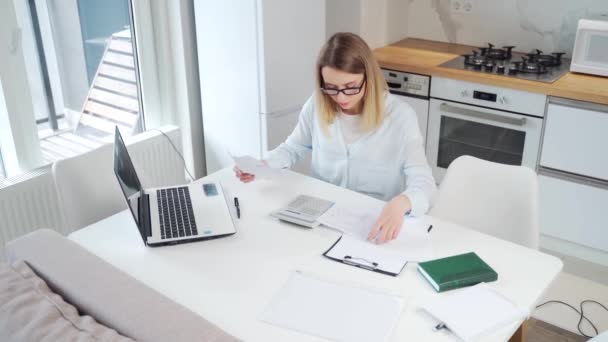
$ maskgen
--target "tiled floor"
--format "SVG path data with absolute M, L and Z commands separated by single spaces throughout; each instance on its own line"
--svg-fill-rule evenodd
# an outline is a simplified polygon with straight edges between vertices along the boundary
M 583 300 L 588 299 L 595 300 L 608 307 L 608 286 L 568 273 L 562 272 L 543 296 L 540 303 L 551 300 L 559 300 L 570 304 L 577 308 Z M 549 304 L 535 310 L 531 315 L 536 319 L 546 322 L 548 324 L 540 324 L 530 330 L 535 330 L 539 333 L 532 335 L 538 339 L 530 341 L 544 342 L 546 336 L 549 336 L 552 331 L 550 325 L 554 326 L 554 339 L 545 341 L 581 341 L 581 339 L 573 339 L 577 336 L 563 337 L 559 332 L 564 329 L 570 332 L 578 333 L 577 326 L 580 316 L 570 308 L 560 304 Z M 587 317 L 592 320 L 595 325 L 600 332 L 608 330 L 608 311 L 595 304 L 584 304 L 584 312 Z M 595 336 L 594 332 L 589 325 L 583 323 L 581 327 L 584 333 L 590 336 Z M 579 335 L 583 341 L 587 339 Z
M 525 342 L 581 342 L 589 340 L 584 337 L 539 320 L 534 319 L 532 318 L 528 323 L 528 329 Z

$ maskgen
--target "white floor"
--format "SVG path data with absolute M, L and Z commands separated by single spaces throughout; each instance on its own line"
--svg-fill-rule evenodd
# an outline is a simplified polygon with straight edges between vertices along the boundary
M 580 310 L 580 302 L 586 299 L 589 299 L 597 301 L 608 307 L 608 285 L 602 284 L 570 273 L 562 272 L 543 297 L 539 304 L 551 300 L 560 300 L 572 305 Z M 580 316 L 573 310 L 561 304 L 548 304 L 534 311 L 532 316 L 536 318 L 562 328 L 579 334 L 577 327 Z M 595 325 L 600 332 L 608 330 L 608 311 L 602 309 L 598 304 L 588 303 L 583 306 L 585 314 Z M 593 336 L 596 334 L 587 323 L 582 323 L 581 328 L 586 335 Z

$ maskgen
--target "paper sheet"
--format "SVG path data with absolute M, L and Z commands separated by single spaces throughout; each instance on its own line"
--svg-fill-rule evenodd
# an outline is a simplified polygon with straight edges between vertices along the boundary
M 432 232 L 427 232 L 430 225 L 430 217 L 424 216 L 415 218 L 409 217 L 405 218 L 401 231 L 398 237 L 394 240 L 381 245 L 383 248 L 392 250 L 400 253 L 408 261 L 424 261 L 433 259 L 433 252 L 431 238 Z M 324 225 L 340 231 L 346 235 L 362 240 L 366 240 L 377 219 L 381 212 L 381 208 L 363 209 L 358 209 L 348 208 L 336 204 L 325 213 L 319 217 L 318 221 Z
M 318 218 L 318 222 L 324 225 L 338 230 L 345 234 L 357 237 L 361 239 L 366 239 L 376 220 L 377 216 L 374 216 L 374 212 L 366 211 L 358 211 L 335 204 L 322 215 Z
M 261 161 L 254 158 L 250 156 L 233 156 L 231 153 L 231 156 L 237 167 L 244 172 L 252 174 L 256 176 L 256 178 L 263 179 L 270 179 L 279 176 L 282 172 L 278 169 L 271 168 Z
M 440 322 L 444 323 L 454 334 L 466 341 L 472 341 L 496 329 L 523 319 L 527 315 L 525 311 L 518 308 L 509 300 L 482 282 L 481 284 L 436 297 L 422 307 Z
M 338 341 L 360 342 L 377 341 L 388 341 L 402 311 L 403 301 L 400 297 L 361 287 L 342 285 L 297 272 L 293 272 L 287 282 L 273 298 L 262 314 L 261 319 L 271 324 L 316 336 Z

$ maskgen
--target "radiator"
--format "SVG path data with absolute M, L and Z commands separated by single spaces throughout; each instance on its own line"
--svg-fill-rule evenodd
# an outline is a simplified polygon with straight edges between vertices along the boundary
M 50 166 L 45 168 L 32 172 L 15 179 L 10 179 L 10 184 L 6 182 L 0 186 L 0 261 L 5 259 L 4 247 L 6 242 L 27 233 L 43 227 L 54 229 L 64 234 L 71 233 L 63 229 L 64 223 L 58 202 L 58 198 Z M 171 126 L 162 130 L 168 137 L 155 130 L 149 131 L 127 139 L 127 143 L 129 151 L 144 187 L 152 187 L 181 184 L 185 183 L 184 163 L 167 138 L 171 140 L 181 155 L 181 137 L 178 127 Z
M 180 130 L 176 127 L 172 126 L 171 128 L 162 130 L 167 136 L 162 135 L 158 130 L 151 130 L 127 140 L 129 153 L 137 170 L 143 187 L 145 188 L 183 184 L 186 182 L 185 175 L 184 162 L 180 154 L 182 154 Z

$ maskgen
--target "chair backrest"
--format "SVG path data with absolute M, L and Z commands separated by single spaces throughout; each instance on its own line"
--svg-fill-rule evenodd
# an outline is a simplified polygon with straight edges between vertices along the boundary
M 538 208 L 538 190 L 537 177 L 534 171 L 526 167 L 506 165 L 487 161 L 469 156 L 461 156 L 451 163 L 441 184 L 434 204 L 430 212 L 431 215 L 507 240 L 532 248 L 537 249 L 539 237 Z
M 60 202 L 61 211 L 64 217 L 65 233 L 69 233 L 98 221 L 121 211 L 127 208 L 120 188 L 113 171 L 113 144 L 106 144 L 96 149 L 80 155 L 55 162 L 52 169 L 53 176 Z

